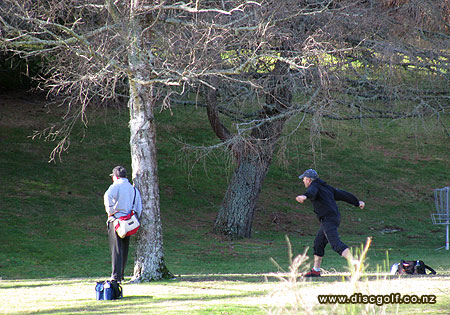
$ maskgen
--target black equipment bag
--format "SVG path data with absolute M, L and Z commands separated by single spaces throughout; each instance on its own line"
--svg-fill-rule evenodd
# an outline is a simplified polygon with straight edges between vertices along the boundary
M 111 286 L 113 290 L 113 299 L 121 299 L 123 296 L 123 291 L 121 285 L 116 281 L 112 281 L 111 284 Z
M 401 274 L 427 274 L 426 272 L 427 268 L 431 273 L 429 274 L 436 274 L 436 271 L 424 263 L 422 260 L 410 261 L 401 260 L 401 261 L 398 267 L 398 273 Z

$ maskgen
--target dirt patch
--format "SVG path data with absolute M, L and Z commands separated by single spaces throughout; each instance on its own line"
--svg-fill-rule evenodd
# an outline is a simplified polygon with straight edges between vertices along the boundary
M 49 109 L 47 106 L 48 102 L 43 95 L 36 94 L 32 94 L 25 92 L 16 92 L 5 94 L 7 93 L 0 94 L 0 127 L 10 127 L 14 128 L 21 127 L 33 127 L 37 128 L 42 126 L 44 122 L 43 116 L 49 113 Z
M 382 234 L 391 234 L 401 232 L 403 231 L 403 228 L 396 226 L 385 226 L 382 230 L 378 231 Z
M 370 145 L 369 147 L 371 151 L 376 151 L 382 153 L 384 157 L 403 160 L 410 162 L 415 163 L 419 161 L 431 161 L 434 159 L 433 156 L 429 155 L 420 155 L 416 152 L 415 154 L 402 153 L 390 151 L 383 146 L 379 145 Z
M 263 230 L 271 229 L 278 232 L 291 233 L 295 233 L 303 236 L 308 235 L 315 235 L 318 225 L 316 215 L 309 213 L 292 212 L 270 211 L 258 209 L 254 224 L 256 229 Z M 310 223 L 314 222 L 314 224 Z

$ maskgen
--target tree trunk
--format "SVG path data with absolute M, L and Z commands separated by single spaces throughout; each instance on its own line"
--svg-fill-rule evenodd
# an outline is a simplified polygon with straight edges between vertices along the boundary
M 150 77 L 147 64 L 143 60 L 149 55 L 143 55 L 145 51 L 141 38 L 142 23 L 135 11 L 139 4 L 137 0 L 131 0 L 130 20 L 130 43 L 128 57 L 131 71 L 128 75 L 130 90 L 129 108 L 130 114 L 130 140 L 133 181 L 141 192 L 143 211 L 140 219 L 141 225 L 137 237 L 133 282 L 143 282 L 173 277 L 164 263 L 162 225 L 160 215 L 160 201 L 157 165 L 156 142 L 156 131 L 155 120 L 153 111 L 156 99 L 154 93 L 155 86 L 151 85 L 143 85 L 139 83 L 145 81 Z
M 230 182 L 221 207 L 218 214 L 215 224 L 214 229 L 217 233 L 228 235 L 232 237 L 250 237 L 254 215 L 260 191 L 271 161 L 271 157 L 266 155 L 262 156 L 258 156 L 258 152 L 252 152 L 241 157 L 235 170 Z
M 148 88 L 134 84 L 135 90 L 130 95 L 129 107 L 130 111 L 130 142 L 132 162 L 132 171 L 133 181 L 140 191 L 142 196 L 143 210 L 140 220 L 141 222 L 141 227 L 137 235 L 136 255 L 134 269 L 133 281 L 138 282 L 157 280 L 172 276 L 165 265 L 163 251 L 163 244 L 162 225 L 160 217 L 159 189 L 156 154 L 156 134 L 154 117 L 153 112 L 153 103 L 154 101 L 152 88 Z
M 262 186 L 272 160 L 276 143 L 280 137 L 285 123 L 288 117 L 284 115 L 274 118 L 290 105 L 292 97 L 291 90 L 278 74 L 285 74 L 289 72 L 289 65 L 281 62 L 277 62 L 272 76 L 267 82 L 270 92 L 266 94 L 266 103 L 272 106 L 262 106 L 266 111 L 260 115 L 261 125 L 253 129 L 249 139 L 231 147 L 237 162 L 237 166 L 230 182 L 221 207 L 215 222 L 214 232 L 227 235 L 232 237 L 247 238 L 251 237 L 251 231 L 257 203 Z M 217 111 L 217 90 L 209 89 L 206 94 L 207 106 L 207 111 L 210 123 L 217 136 L 223 141 L 230 139 L 230 132 L 221 124 Z
M 285 119 L 281 119 L 264 123 L 260 128 L 256 129 L 251 133 L 254 140 L 233 148 L 237 157 L 237 166 L 231 179 L 221 207 L 215 222 L 214 231 L 221 234 L 228 235 L 232 237 L 245 238 L 251 237 L 251 231 L 257 203 L 262 186 L 272 160 L 275 144 L 281 134 Z

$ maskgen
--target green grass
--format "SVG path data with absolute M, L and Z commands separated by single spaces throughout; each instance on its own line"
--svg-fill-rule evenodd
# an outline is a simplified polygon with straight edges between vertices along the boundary
M 174 280 L 133 285 L 123 284 L 124 299 L 109 301 L 96 301 L 94 289 L 96 278 L 21 280 L 5 280 L 0 282 L 2 314 L 110 314 L 114 313 L 129 314 L 266 314 L 271 310 L 274 314 L 285 304 L 293 301 L 290 291 L 290 283 L 280 282 L 273 277 L 267 275 L 269 281 L 264 281 L 261 276 L 238 274 L 234 275 L 185 275 Z M 436 304 L 386 304 L 382 306 L 355 304 L 319 305 L 317 298 L 317 294 L 351 294 L 349 282 L 343 282 L 339 274 L 317 279 L 297 282 L 296 288 L 303 298 L 305 304 L 311 306 L 315 314 L 329 314 L 333 309 L 340 314 L 361 314 L 366 307 L 370 307 L 378 313 L 383 310 L 388 314 L 415 314 L 424 310 L 429 314 L 444 314 L 450 305 L 448 294 L 450 287 L 446 278 L 436 278 L 416 277 L 388 279 L 382 276 L 377 280 L 363 278 L 356 291 L 366 295 L 386 295 L 398 293 L 402 295 L 436 295 Z M 288 305 L 282 314 L 288 314 L 293 307 Z
M 362 210 L 340 203 L 342 221 L 340 232 L 343 241 L 356 249 L 371 235 L 374 239 L 367 258 L 368 270 L 373 273 L 380 266 L 387 266 L 402 259 L 422 259 L 443 275 L 450 276 L 449 251 L 435 249 L 444 245 L 445 227 L 432 225 L 430 215 L 433 211 L 433 189 L 450 185 L 449 139 L 436 123 L 413 124 L 408 121 L 375 121 L 335 123 L 325 121 L 323 129 L 336 135 L 332 138 L 322 133 L 319 147 L 313 156 L 309 142 L 309 132 L 307 123 L 286 141 L 287 150 L 276 158 L 268 174 L 261 194 L 251 239 L 231 241 L 210 233 L 227 185 L 227 180 L 233 168 L 227 156 L 219 151 L 197 162 L 195 154 L 186 157 L 181 149 L 179 140 L 200 145 L 216 143 L 215 138 L 201 109 L 180 107 L 157 114 L 158 150 L 165 260 L 170 271 L 183 279 L 186 275 L 259 274 L 278 271 L 269 258 L 274 258 L 284 270 L 288 268 L 287 248 L 284 236 L 289 234 L 294 254 L 302 253 L 306 247 L 311 247 L 318 225 L 309 203 L 302 205 L 295 202 L 294 197 L 305 190 L 297 176 L 306 168 L 315 167 L 321 176 L 332 185 L 351 191 L 366 202 L 366 209 Z M 130 314 L 146 309 L 148 314 L 177 314 L 168 306 L 162 306 L 146 296 L 157 296 L 167 302 L 185 299 L 185 310 L 204 314 L 253 314 L 264 313 L 257 305 L 240 304 L 241 293 L 229 298 L 236 303 L 231 305 L 224 299 L 211 300 L 208 296 L 172 293 L 164 297 L 159 296 L 160 287 L 185 286 L 191 282 L 180 280 L 124 288 L 128 301 L 98 303 L 94 299 L 93 280 L 107 278 L 111 270 L 102 197 L 110 182 L 108 175 L 115 165 L 122 164 L 130 170 L 128 115 L 126 110 L 89 111 L 89 127 L 84 132 L 79 125 L 73 135 L 69 149 L 56 164 L 46 162 L 55 144 L 29 138 L 35 130 L 39 130 L 58 120 L 58 109 L 52 109 L 49 115 L 41 102 L 5 97 L 0 105 L 0 186 L 0 215 L 3 227 L 0 231 L 0 287 L 8 301 L 16 295 L 37 294 L 43 288 L 61 288 L 66 295 L 81 286 L 83 293 L 69 297 L 66 304 L 58 302 L 60 295 L 49 301 L 48 308 L 55 314 L 121 312 L 133 305 Z M 346 271 L 346 262 L 328 247 L 322 268 L 331 272 Z M 23 304 L 23 312 L 46 313 L 47 306 L 38 304 L 37 308 Z M 131 275 L 133 264 L 133 243 L 126 274 Z M 246 280 L 236 283 L 226 282 L 226 290 L 250 282 Z M 257 286 L 248 293 L 257 296 L 268 292 Z M 215 286 L 216 281 L 198 280 L 200 286 Z M 442 299 L 436 309 L 450 302 Z M 292 120 L 287 131 L 296 124 Z
M 268 285 L 243 282 L 239 281 L 226 281 L 218 279 L 212 279 L 199 282 L 194 278 L 138 285 L 123 285 L 124 298 L 120 300 L 108 301 L 96 301 L 94 287 L 96 279 L 92 278 L 84 279 L 67 280 L 47 279 L 36 281 L 25 280 L 0 282 L 0 288 L 4 293 L 0 299 L 2 303 L 2 314 L 73 314 L 77 313 L 88 314 L 111 314 L 115 313 L 126 314 L 264 314 L 263 310 L 257 303 L 262 300 Z M 22 305 L 18 310 L 17 305 Z

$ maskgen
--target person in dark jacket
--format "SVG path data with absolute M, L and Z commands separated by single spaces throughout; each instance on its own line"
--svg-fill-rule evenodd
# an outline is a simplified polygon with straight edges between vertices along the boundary
M 329 243 L 334 251 L 348 260 L 352 261 L 353 257 L 347 245 L 342 242 L 338 233 L 338 228 L 340 224 L 340 214 L 337 206 L 336 201 L 344 201 L 357 207 L 364 208 L 365 203 L 357 198 L 352 194 L 343 190 L 337 189 L 329 185 L 319 177 L 316 171 L 312 169 L 308 169 L 299 177 L 303 182 L 307 190 L 304 194 L 296 197 L 296 201 L 302 203 L 307 199 L 311 200 L 317 217 L 320 222 L 320 228 L 314 241 L 314 268 L 303 276 L 308 277 L 315 277 L 320 276 L 320 267 L 324 253 L 325 246 Z

